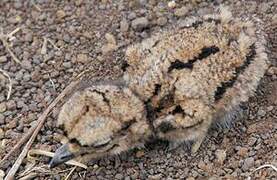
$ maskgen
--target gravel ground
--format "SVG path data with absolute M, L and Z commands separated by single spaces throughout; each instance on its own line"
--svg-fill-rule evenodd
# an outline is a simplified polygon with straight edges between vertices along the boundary
M 0 158 L 4 156 L 28 130 L 47 106 L 65 87 L 73 76 L 85 70 L 90 70 L 88 77 L 115 78 L 122 74 L 121 67 L 123 63 L 124 50 L 128 45 L 148 37 L 153 33 L 174 24 L 180 26 L 186 22 L 186 18 L 193 15 L 210 13 L 218 5 L 223 4 L 229 6 L 236 16 L 246 15 L 259 17 L 265 22 L 263 29 L 268 33 L 269 51 L 271 65 L 255 96 L 250 99 L 249 103 L 243 104 L 244 111 L 242 117 L 238 119 L 230 129 L 218 129 L 212 130 L 197 154 L 192 157 L 186 147 L 181 147 L 171 152 L 166 152 L 166 142 L 157 142 L 147 145 L 145 149 L 130 151 L 118 157 L 110 157 L 92 162 L 87 171 L 77 168 L 69 178 L 74 179 L 187 179 L 244 179 L 250 176 L 255 179 L 277 179 L 277 172 L 269 168 L 253 171 L 261 165 L 270 164 L 277 166 L 277 30 L 277 0 L 251 1 L 244 2 L 238 1 L 209 0 L 177 1 L 175 4 L 165 0 L 120 0 L 116 1 L 106 0 L 71 0 L 65 1 L 43 0 L 30 1 L 12 0 L 0 0 L 0 23 L 5 35 L 20 27 L 11 42 L 11 49 L 22 63 L 21 66 L 15 62 L 2 43 L 0 43 L 0 68 L 9 74 L 13 83 L 12 93 L 10 99 L 6 101 L 8 81 L 0 73 Z M 60 144 L 61 134 L 55 124 L 59 106 L 57 106 L 47 120 L 32 148 L 54 151 Z M 33 170 L 34 179 L 64 179 L 71 167 L 63 165 L 50 171 L 45 165 L 50 161 L 48 157 L 41 157 L 36 162 L 36 167 L 42 167 Z M 0 174 L 8 171 L 14 162 L 17 153 L 1 166 Z M 32 163 L 25 159 L 19 170 L 19 174 L 29 167 Z

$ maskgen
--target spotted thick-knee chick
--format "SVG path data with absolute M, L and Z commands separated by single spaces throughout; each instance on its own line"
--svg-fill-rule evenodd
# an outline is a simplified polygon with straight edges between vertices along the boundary
M 200 146 L 212 124 L 220 123 L 234 116 L 235 111 L 241 102 L 245 102 L 253 94 L 265 72 L 267 68 L 267 58 L 265 46 L 265 36 L 261 29 L 262 22 L 258 19 L 248 19 L 234 18 L 228 10 L 221 8 L 220 13 L 197 18 L 185 27 L 180 28 L 172 27 L 159 32 L 137 44 L 129 46 L 126 51 L 126 62 L 121 85 L 110 83 L 97 83 L 92 86 L 77 92 L 64 104 L 58 118 L 58 123 L 62 128 L 70 141 L 57 150 L 50 164 L 53 166 L 66 161 L 74 157 L 83 156 L 94 158 L 106 155 L 113 155 L 142 145 L 154 137 L 170 141 L 173 148 L 183 142 L 193 141 L 192 152 L 196 152 Z

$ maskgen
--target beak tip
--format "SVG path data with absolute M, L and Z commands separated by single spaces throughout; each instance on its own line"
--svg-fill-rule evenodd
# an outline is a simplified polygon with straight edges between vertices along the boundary
M 54 155 L 49 163 L 49 168 L 53 168 L 59 165 L 60 164 L 65 162 L 73 158 L 75 156 L 69 151 L 68 146 L 67 144 L 66 144 L 62 146 L 58 149 L 56 151 Z
M 48 165 L 50 169 L 51 168 L 57 167 L 55 166 L 58 164 L 55 163 L 54 158 L 52 158 Z

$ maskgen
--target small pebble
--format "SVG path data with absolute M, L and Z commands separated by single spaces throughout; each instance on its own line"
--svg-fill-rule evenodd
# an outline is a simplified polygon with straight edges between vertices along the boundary
M 225 159 L 226 159 L 226 150 L 216 150 L 215 155 L 217 159 L 217 161 L 219 164 L 223 164 Z
M 178 9 L 175 10 L 174 15 L 178 17 L 180 17 L 184 16 L 189 12 L 189 8 L 184 6 L 185 7 L 182 7 Z
M 12 129 L 16 127 L 17 125 L 17 121 L 15 120 L 10 121 L 7 125 L 7 128 L 10 129 Z
M 68 34 L 66 34 L 63 36 L 63 40 L 68 43 L 70 43 L 71 38 L 70 37 Z
M 141 18 L 134 19 L 132 22 L 132 28 L 138 31 L 140 31 L 144 29 L 145 28 L 149 27 L 149 22 L 147 18 L 145 17 L 139 17 Z
M 75 0 L 75 4 L 76 6 L 80 6 L 83 2 L 83 0 Z
M 31 70 L 32 68 L 31 62 L 27 60 L 25 60 L 21 61 L 21 63 L 22 67 L 28 70 Z
M 105 35 L 106 41 L 107 39 L 108 44 L 112 44 L 116 45 L 116 41 L 114 35 L 113 35 L 110 33 L 106 33 Z
M 0 113 L 2 113 L 6 111 L 7 107 L 5 102 L 1 102 L 3 103 L 0 103 Z
M 237 151 L 238 155 L 239 155 L 243 157 L 247 156 L 248 150 L 248 149 L 244 147 L 240 147 L 242 148 L 239 148 L 238 153 Z
M 123 19 L 122 21 L 121 19 L 120 26 L 120 31 L 123 32 L 127 32 L 129 28 L 129 24 L 127 20 L 127 19 Z
M 170 1 L 168 3 L 168 7 L 172 9 L 174 9 L 175 8 L 177 4 L 176 4 L 175 0 Z
M 89 58 L 88 58 L 86 54 L 78 54 L 77 56 L 77 60 L 76 58 L 77 62 L 84 63 L 84 64 L 87 63 Z
M 114 44 L 105 44 L 107 45 L 103 45 L 101 49 L 102 53 L 103 54 L 107 54 L 109 52 L 113 51 L 117 49 L 117 46 Z
M 65 68 L 71 68 L 72 66 L 71 62 L 64 62 L 63 65 Z
M 266 111 L 260 108 L 257 113 L 258 116 L 260 117 L 264 117 L 266 115 Z
M 16 102 L 13 100 L 11 100 L 7 102 L 6 105 L 8 110 L 12 110 L 16 109 Z
M 140 150 L 136 152 L 136 157 L 139 158 L 143 157 L 145 153 L 143 152 L 145 151 Z
M 0 125 L 4 124 L 5 122 L 5 117 L 1 112 L 0 114 Z
M 254 146 L 257 141 L 257 138 L 253 137 L 250 137 L 248 141 L 248 146 L 250 146 L 250 147 Z
M 130 12 L 129 16 L 128 14 L 128 19 L 132 20 L 136 18 L 136 13 L 134 12 Z
M 4 179 L 5 173 L 4 171 L 0 169 L 0 179 Z
M 59 19 L 63 19 L 66 15 L 66 13 L 62 10 L 58 10 L 56 13 L 57 18 Z
M 193 177 L 190 177 L 186 178 L 186 180 L 195 180 L 195 178 Z
M 272 111 L 274 108 L 274 106 L 268 106 L 267 109 L 267 111 Z
M 155 174 L 157 175 L 148 176 L 148 179 L 151 180 L 158 180 L 162 179 L 162 174 Z
M 26 34 L 24 39 L 26 40 L 24 41 L 31 42 L 33 41 L 33 34 L 30 32 Z
M 115 179 L 120 179 L 120 180 L 124 178 L 125 177 L 121 174 L 116 174 L 115 177 Z
M 7 57 L 5 56 L 0 56 L 0 63 L 3 63 L 7 62 Z
M 1 127 L 0 129 L 0 139 L 3 139 L 4 137 L 4 131 Z
M 243 163 L 242 168 L 243 171 L 247 171 L 252 167 L 254 166 L 254 158 L 252 157 L 248 157 L 250 158 L 245 159 Z
M 157 25 L 162 26 L 164 26 L 167 22 L 167 18 L 165 17 L 159 17 L 157 20 Z

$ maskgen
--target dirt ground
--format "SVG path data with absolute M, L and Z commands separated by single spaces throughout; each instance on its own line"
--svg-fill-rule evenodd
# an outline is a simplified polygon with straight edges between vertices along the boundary
M 245 179 L 249 177 L 256 179 L 277 179 L 277 172 L 270 168 L 265 168 L 253 172 L 257 168 L 266 164 L 277 165 L 277 47 L 277 0 L 251 1 L 243 2 L 239 1 L 209 0 L 176 1 L 170 4 L 165 0 L 101 0 L 66 0 L 62 1 L 48 0 L 30 0 L 26 1 L 18 0 L 0 0 L 0 26 L 3 30 L 4 34 L 8 34 L 16 29 L 20 28 L 18 32 L 14 33 L 14 38 L 9 38 L 10 49 L 21 62 L 21 65 L 16 63 L 2 43 L 0 43 L 0 68 L 8 73 L 13 83 L 10 99 L 6 100 L 8 89 L 8 80 L 0 72 L 0 158 L 4 156 L 28 130 L 50 103 L 69 83 L 72 77 L 85 70 L 90 70 L 88 79 L 97 77 L 106 78 L 115 78 L 123 74 L 121 69 L 124 59 L 124 51 L 127 46 L 148 37 L 154 32 L 159 31 L 173 24 L 180 26 L 186 21 L 186 17 L 214 12 L 214 8 L 221 4 L 229 6 L 235 16 L 257 16 L 265 22 L 262 28 L 268 35 L 268 49 L 271 65 L 260 85 L 255 96 L 250 99 L 249 103 L 243 104 L 243 116 L 236 121 L 230 129 L 219 129 L 211 130 L 204 143 L 196 155 L 192 156 L 184 146 L 170 152 L 165 151 L 167 146 L 165 142 L 157 142 L 147 145 L 145 149 L 135 150 L 125 153 L 118 157 L 109 157 L 92 162 L 86 171 L 80 168 L 75 169 L 68 179 L 191 179 Z M 65 179 L 72 167 L 65 165 L 50 170 L 47 166 L 50 158 L 41 156 L 35 162 L 34 168 L 29 168 L 33 174 L 22 173 L 34 163 L 25 159 L 17 174 L 17 179 L 25 176 L 36 179 Z M 41 149 L 54 152 L 60 144 L 61 132 L 56 126 L 56 120 L 60 105 L 57 106 L 49 117 L 32 147 L 34 149 Z M 1 166 L 1 173 L 7 174 L 19 153 L 18 151 Z

